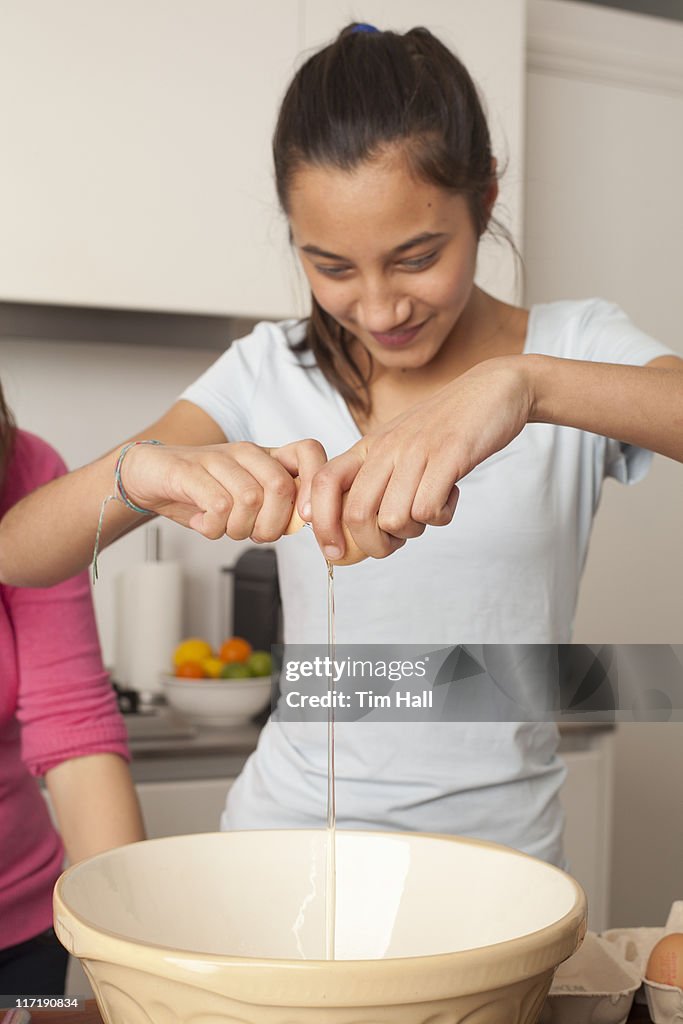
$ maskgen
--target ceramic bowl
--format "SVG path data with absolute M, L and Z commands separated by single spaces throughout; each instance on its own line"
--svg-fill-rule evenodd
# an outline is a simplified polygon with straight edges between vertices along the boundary
M 161 681 L 164 695 L 169 705 L 189 721 L 204 727 L 230 727 L 246 723 L 269 705 L 271 694 L 271 676 L 240 679 L 188 679 L 163 674 Z
M 537 1020 L 557 966 L 578 948 L 585 932 L 586 899 L 577 882 L 558 869 L 505 847 L 452 837 L 397 833 L 336 831 L 336 960 L 326 959 L 326 868 L 329 849 L 326 830 L 260 831 L 177 836 L 128 845 L 76 864 L 63 874 L 54 890 L 55 930 L 68 951 L 81 959 L 106 1024 L 190 1024 L 321 1024 L 531 1024 Z

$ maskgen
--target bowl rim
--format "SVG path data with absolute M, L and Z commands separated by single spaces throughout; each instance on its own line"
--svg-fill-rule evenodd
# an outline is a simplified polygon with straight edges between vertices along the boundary
M 222 688 L 228 689 L 243 686 L 262 689 L 267 685 L 270 689 L 274 684 L 273 675 L 255 676 L 231 678 L 211 678 L 205 677 L 195 678 L 179 677 L 169 673 L 160 673 L 160 679 L 162 686 L 173 688 L 183 689 L 187 686 L 196 689 L 207 686 L 215 690 Z
M 492 848 L 537 862 L 566 879 L 574 891 L 574 903 L 562 917 L 542 928 L 518 937 L 471 949 L 429 955 L 357 960 L 266 958 L 198 952 L 126 938 L 113 931 L 97 927 L 66 905 L 62 892 L 66 881 L 86 863 L 115 854 L 121 847 L 95 855 L 66 869 L 55 884 L 53 899 L 55 932 L 72 955 L 87 960 L 102 960 L 143 970 L 177 982 L 182 972 L 183 983 L 246 1000 L 250 993 L 258 1004 L 285 1006 L 338 1006 L 351 1007 L 422 1002 L 428 992 L 430 1001 L 491 991 L 546 973 L 549 987 L 555 968 L 578 949 L 586 933 L 587 900 L 583 889 L 575 879 L 560 868 L 511 847 L 486 840 L 449 834 L 343 829 L 344 834 L 436 840 Z M 143 840 L 147 843 L 197 839 L 199 835 L 222 836 L 238 833 L 274 832 L 319 834 L 326 829 L 301 829 L 239 830 L 199 833 Z M 419 963 L 419 992 L 416 988 L 414 971 Z M 75 937 L 68 923 L 76 923 L 80 934 Z M 238 976 L 242 984 L 239 996 L 235 986 Z M 497 954 L 493 962 L 486 962 L 491 951 Z M 220 968 L 211 979 L 211 968 Z

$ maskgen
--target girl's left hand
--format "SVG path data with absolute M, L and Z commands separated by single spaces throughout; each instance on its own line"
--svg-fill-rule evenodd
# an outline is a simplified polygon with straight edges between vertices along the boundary
M 312 487 L 313 529 L 325 555 L 333 562 L 343 556 L 345 546 L 341 526 L 342 496 L 349 491 L 343 518 L 358 547 L 374 558 L 384 558 L 403 545 L 406 539 L 421 535 L 427 525 L 443 526 L 452 520 L 458 497 L 457 482 L 481 462 L 510 443 L 529 421 L 532 407 L 532 393 L 521 356 L 492 358 L 473 367 L 432 396 L 381 428 L 370 432 L 348 451 L 332 459 L 315 474 Z

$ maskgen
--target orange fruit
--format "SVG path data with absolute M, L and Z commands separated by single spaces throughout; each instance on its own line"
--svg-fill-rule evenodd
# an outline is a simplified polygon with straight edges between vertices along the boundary
M 205 678 L 205 673 L 201 664 L 194 661 L 186 661 L 177 666 L 176 671 L 176 676 L 183 678 L 194 678 L 196 679 Z
M 211 657 L 213 652 L 209 643 L 202 638 L 194 637 L 183 640 L 176 648 L 173 655 L 173 663 L 177 667 L 186 662 L 196 662 L 201 663 L 204 658 Z
M 219 652 L 219 658 L 224 663 L 245 662 L 252 652 L 252 646 L 247 640 L 241 637 L 232 637 L 224 641 Z

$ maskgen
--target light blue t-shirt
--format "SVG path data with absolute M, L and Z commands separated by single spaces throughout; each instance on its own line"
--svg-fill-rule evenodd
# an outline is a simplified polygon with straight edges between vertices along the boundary
M 570 642 L 580 580 L 593 521 L 606 475 L 628 484 L 646 475 L 651 453 L 573 428 L 531 423 L 503 450 L 487 459 L 460 482 L 460 500 L 451 524 L 430 529 L 385 560 L 369 560 L 335 572 L 336 634 L 338 644 L 370 643 L 451 646 L 455 644 L 561 644 Z M 566 771 L 556 752 L 559 733 L 553 723 L 339 723 L 336 738 L 337 811 L 339 827 L 454 833 L 502 842 L 561 865 L 563 816 L 557 797 Z M 181 397 L 205 409 L 231 441 L 248 440 L 272 448 L 309 436 L 320 440 L 330 458 L 354 445 L 361 435 L 344 401 L 311 362 L 311 355 L 293 355 L 289 345 L 303 336 L 300 322 L 260 323 L 250 336 L 234 343 Z M 325 822 L 327 782 L 327 735 L 325 723 L 268 722 L 256 750 L 229 794 L 222 828 L 317 827 Z M 601 299 L 542 304 L 532 307 L 524 352 L 584 360 L 641 365 L 671 351 L 636 328 L 619 308 Z M 323 644 L 327 641 L 326 567 L 311 530 L 304 530 L 276 544 L 286 643 Z

